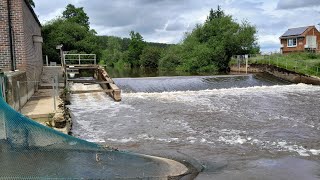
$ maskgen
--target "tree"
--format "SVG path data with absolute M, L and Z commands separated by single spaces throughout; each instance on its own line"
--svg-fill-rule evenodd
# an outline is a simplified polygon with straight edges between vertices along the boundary
M 28 0 L 29 3 L 34 9 L 35 5 L 35 4 L 33 0 Z
M 140 56 L 141 55 L 143 50 L 145 46 L 145 42 L 143 41 L 143 37 L 137 32 L 131 31 L 130 34 L 131 40 L 129 46 L 128 53 L 128 63 L 133 67 L 137 67 L 141 64 L 139 64 Z
M 140 56 L 140 65 L 143 67 L 154 68 L 158 68 L 159 61 L 161 57 L 162 49 L 156 47 L 148 46 L 144 48 L 141 55 Z
M 159 68 L 162 70 L 170 70 L 170 71 L 174 70 L 179 66 L 181 65 L 183 60 L 182 55 L 182 46 L 180 45 L 174 45 L 176 46 L 171 46 L 167 49 L 165 51 L 162 55 L 161 59 L 159 61 Z
M 49 22 L 43 26 L 42 30 L 42 34 L 44 38 L 43 50 L 44 54 L 48 55 L 50 59 L 60 63 L 59 52 L 55 49 L 58 44 L 63 44 L 63 51 L 71 51 L 75 53 L 79 53 L 96 54 L 99 59 L 101 55 L 101 51 L 99 48 L 97 36 L 95 31 L 89 29 L 89 25 L 88 18 L 82 8 L 76 8 L 72 5 L 69 4 L 66 9 L 63 13 L 63 17 L 55 19 Z
M 203 25 L 197 25 L 191 33 L 187 33 L 181 45 L 178 45 L 181 49 L 176 56 L 180 57 L 180 63 L 177 63 L 176 69 L 186 71 L 214 71 L 216 70 L 223 71 L 227 70 L 232 56 L 239 54 L 246 54 L 254 52 L 259 52 L 259 47 L 256 41 L 256 28 L 246 21 L 239 23 L 232 19 L 232 16 L 226 15 L 221 9 L 219 5 L 216 11 L 211 9 L 207 19 Z M 161 64 L 168 64 L 163 60 L 171 61 L 168 57 L 165 59 L 161 59 Z
M 115 37 L 111 36 L 106 39 L 107 38 L 101 38 L 104 39 L 106 42 L 106 47 L 103 51 L 102 56 L 102 61 L 106 64 L 113 67 L 118 61 L 122 60 L 121 43 L 122 39 L 118 37 Z
M 213 11 L 215 10 L 211 9 L 208 17 L 207 18 L 207 22 L 209 21 L 213 21 L 212 20 L 220 18 L 225 16 L 225 14 L 223 10 L 222 10 L 220 5 L 218 5 L 217 10 Z
M 76 23 L 85 27 L 88 29 L 90 29 L 89 17 L 88 17 L 86 13 L 84 12 L 83 7 L 77 8 L 73 5 L 72 4 L 68 4 L 64 12 L 63 13 L 63 18 L 67 19 L 69 21 Z

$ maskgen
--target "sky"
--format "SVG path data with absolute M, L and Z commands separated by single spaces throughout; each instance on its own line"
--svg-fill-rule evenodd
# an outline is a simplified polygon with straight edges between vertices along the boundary
M 205 21 L 211 8 L 216 9 L 219 4 L 227 14 L 232 15 L 235 20 L 239 22 L 246 20 L 257 27 L 258 33 L 256 37 L 263 53 L 279 51 L 280 45 L 279 37 L 288 29 L 298 27 L 314 25 L 319 29 L 320 18 L 320 0 L 54 0 L 50 1 L 38 0 L 34 0 L 36 6 L 35 11 L 41 22 L 43 24 L 61 15 L 67 4 L 73 4 L 77 7 L 83 7 L 90 19 L 90 26 L 97 31 L 98 35 L 104 35 L 124 37 L 129 37 L 129 32 L 133 30 L 138 32 L 143 36 L 146 41 L 166 43 L 179 43 L 183 38 L 185 32 L 190 32 L 196 25 Z

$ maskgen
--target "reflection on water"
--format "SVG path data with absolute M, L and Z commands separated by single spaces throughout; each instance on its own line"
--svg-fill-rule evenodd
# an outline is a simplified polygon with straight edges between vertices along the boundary
M 121 102 L 115 102 L 103 93 L 72 95 L 70 108 L 74 116 L 75 123 L 73 131 L 75 136 L 127 150 L 186 160 L 197 167 L 204 167 L 204 172 L 198 177 L 209 179 L 215 178 L 220 179 L 319 179 L 320 168 L 319 164 L 320 156 L 320 87 L 302 84 L 289 85 L 285 82 L 270 76 L 258 74 L 246 76 L 221 76 L 187 77 L 132 78 L 114 79 L 124 91 Z

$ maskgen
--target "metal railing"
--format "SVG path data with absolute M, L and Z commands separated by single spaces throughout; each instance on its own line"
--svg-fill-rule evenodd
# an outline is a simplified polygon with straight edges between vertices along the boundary
M 47 85 L 50 86 L 46 88 L 50 91 L 51 89 L 51 93 L 44 93 L 46 94 L 39 93 L 39 92 L 38 88 L 41 82 L 39 81 L 17 81 L 15 86 L 13 86 L 13 91 L 17 94 L 18 102 L 18 109 L 20 112 L 24 105 L 23 103 L 33 99 L 40 98 L 52 98 L 53 106 L 53 111 L 56 112 L 57 110 L 57 99 L 59 96 L 59 80 L 57 75 L 56 77 L 52 78 L 52 82 Z M 26 99 L 23 99 L 23 96 L 26 96 Z M 22 92 L 22 89 L 26 89 L 24 90 Z
M 64 54 L 64 64 L 67 65 L 83 65 L 92 64 L 96 65 L 97 63 L 96 58 L 96 54 Z

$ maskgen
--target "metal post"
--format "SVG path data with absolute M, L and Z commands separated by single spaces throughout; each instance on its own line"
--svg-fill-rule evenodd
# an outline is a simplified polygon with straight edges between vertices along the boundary
M 56 95 L 58 98 L 59 94 L 59 79 L 57 74 L 56 79 Z
M 79 55 L 79 65 L 81 65 L 81 58 L 79 53 L 78 57 Z
M 94 64 L 96 65 L 97 64 L 96 61 L 96 53 L 94 56 Z
M 5 111 L 0 111 L 0 139 L 2 139 L 6 140 L 7 138 L 6 122 L 6 120 Z
M 52 88 L 53 92 L 53 100 L 54 106 L 54 110 L 56 113 L 56 98 L 55 85 L 55 78 L 53 78 L 53 82 L 52 86 L 53 90 Z
M 241 57 L 237 56 L 238 64 L 238 71 L 240 74 L 240 69 L 241 63 L 240 65 L 241 61 L 240 63 L 240 58 Z
M 248 58 L 246 58 L 246 74 L 248 74 Z
M 28 81 L 26 82 L 27 88 L 26 86 L 27 96 L 27 100 L 29 100 L 29 82 Z
M 17 93 L 19 105 L 18 111 L 21 112 L 21 103 L 20 90 L 20 81 L 17 81 Z
M 49 62 L 48 55 L 46 55 L 46 66 L 49 66 Z
M 65 67 L 66 65 L 66 54 L 63 54 L 63 65 L 61 66 Z

